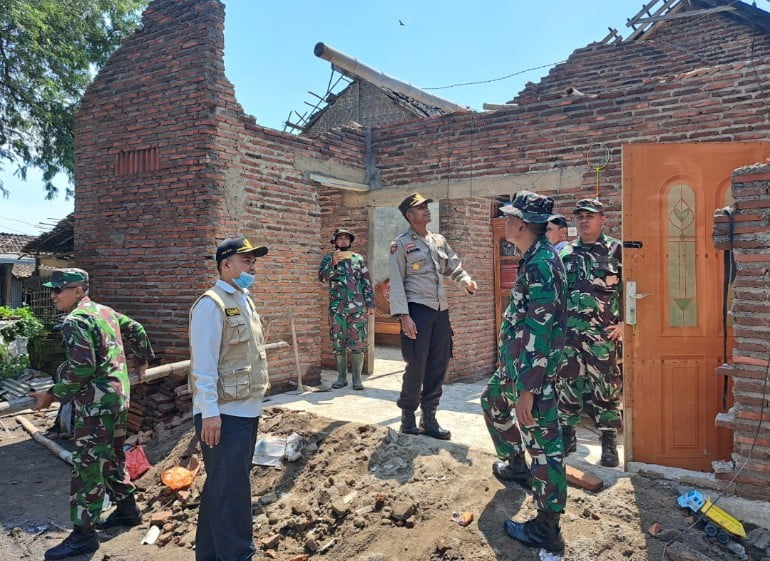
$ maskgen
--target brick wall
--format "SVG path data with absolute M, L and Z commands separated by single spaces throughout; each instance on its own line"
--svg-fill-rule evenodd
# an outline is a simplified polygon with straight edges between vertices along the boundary
M 738 494 L 770 500 L 770 388 L 768 384 L 768 361 L 770 354 L 770 252 L 770 165 L 764 164 L 739 169 L 733 174 L 734 216 L 734 234 L 732 242 L 728 235 L 728 217 L 715 218 L 714 237 L 715 245 L 720 249 L 734 249 L 737 271 L 734 287 L 735 292 L 732 310 L 734 321 L 735 346 L 733 350 L 733 363 L 719 368 L 718 373 L 732 377 L 734 404 L 727 414 L 719 415 L 716 425 L 734 430 L 733 457 L 736 466 L 733 472 L 716 474 L 718 478 L 728 480 L 734 477 Z

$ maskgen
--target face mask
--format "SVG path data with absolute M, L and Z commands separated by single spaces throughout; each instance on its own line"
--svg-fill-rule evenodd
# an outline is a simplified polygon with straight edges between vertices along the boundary
M 233 283 L 239 287 L 244 289 L 248 289 L 253 283 L 255 279 L 255 276 L 247 272 L 244 271 L 240 273 L 239 277 L 233 279 Z

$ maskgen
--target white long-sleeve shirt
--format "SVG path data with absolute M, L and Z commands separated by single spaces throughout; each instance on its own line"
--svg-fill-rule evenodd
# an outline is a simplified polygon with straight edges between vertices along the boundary
M 194 367 L 191 373 L 191 381 L 195 386 L 193 402 L 193 414 L 201 414 L 204 419 L 222 414 L 243 417 L 256 417 L 261 415 L 262 407 L 262 398 L 258 397 L 235 401 L 219 402 L 217 392 L 218 365 L 223 323 L 222 313 L 211 298 L 203 297 L 192 310 L 190 329 L 191 356 Z M 250 317 L 251 309 L 247 302 L 248 290 L 240 290 L 219 279 L 216 285 L 243 302 L 241 307 Z

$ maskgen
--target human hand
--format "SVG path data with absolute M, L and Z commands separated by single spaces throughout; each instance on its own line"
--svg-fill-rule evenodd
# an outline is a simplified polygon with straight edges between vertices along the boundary
M 32 409 L 37 410 L 45 409 L 51 406 L 55 398 L 53 394 L 49 393 L 46 391 L 39 391 L 35 392 L 30 392 L 26 394 L 28 397 L 32 397 L 36 400 L 36 404 Z
M 607 336 L 611 341 L 622 342 L 623 336 L 623 323 L 618 323 L 620 324 L 610 325 L 607 329 Z
M 466 280 L 468 281 L 463 281 L 462 285 L 466 292 L 471 295 L 475 294 L 476 291 L 478 287 L 476 282 L 473 280 Z
M 527 390 L 520 392 L 516 403 L 515 410 L 517 419 L 520 424 L 526 426 L 531 426 L 536 424 L 532 412 L 534 401 L 534 394 Z
M 367 317 L 372 318 L 374 318 L 376 314 L 375 308 L 368 308 L 366 313 Z
M 341 260 L 340 256 L 341 252 L 338 248 L 332 254 L 332 263 L 335 267 Z
M 221 433 L 221 419 L 219 415 L 202 419 L 201 436 L 201 440 L 210 447 L 213 447 L 219 444 Z
M 138 381 L 141 382 L 144 380 L 146 370 L 148 366 L 148 362 L 145 361 L 145 362 L 139 365 L 137 365 L 136 369 Z
M 408 314 L 405 314 L 400 316 L 401 329 L 408 338 L 412 339 L 416 339 L 417 331 L 415 322 L 412 319 Z

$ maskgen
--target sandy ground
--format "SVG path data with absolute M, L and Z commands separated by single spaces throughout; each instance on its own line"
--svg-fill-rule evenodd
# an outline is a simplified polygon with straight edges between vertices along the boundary
M 254 558 L 293 561 L 312 559 L 365 561 L 416 560 L 476 561 L 538 559 L 538 552 L 510 540 L 501 529 L 507 518 L 522 520 L 535 515 L 531 497 L 519 487 L 500 483 L 491 474 L 492 455 L 459 443 L 441 442 L 426 437 L 401 435 L 389 427 L 336 420 L 278 406 L 267 407 L 260 426 L 260 436 L 285 437 L 296 431 L 306 443 L 297 462 L 284 462 L 280 468 L 255 466 L 253 472 L 254 537 L 259 551 Z M 744 557 L 708 541 L 699 525 L 687 529 L 695 520 L 675 505 L 680 489 L 673 482 L 636 476 L 622 477 L 597 494 L 570 487 L 562 527 L 567 546 L 565 559 L 585 561 L 688 559 L 714 560 L 767 559 L 770 551 L 748 546 Z M 65 537 L 70 527 L 67 512 L 69 467 L 31 439 L 12 419 L 5 418 L 0 429 L 0 526 L 0 560 L 43 559 L 43 552 Z M 137 481 L 146 522 L 137 528 L 100 532 L 100 551 L 83 559 L 119 561 L 186 561 L 194 559 L 194 532 L 199 492 L 206 475 L 202 471 L 190 489 L 172 493 L 158 479 L 162 469 L 185 464 L 198 449 L 190 421 L 176 428 L 159 431 L 145 449 L 153 468 Z M 166 512 L 161 536 L 155 545 L 139 545 L 152 517 Z M 465 527 L 452 520 L 453 513 L 471 512 L 474 520 Z M 43 430 L 51 423 L 51 417 L 39 414 L 28 416 Z M 658 522 L 658 534 L 654 538 L 648 530 Z M 692 552 L 684 556 L 678 553 L 686 547 Z

